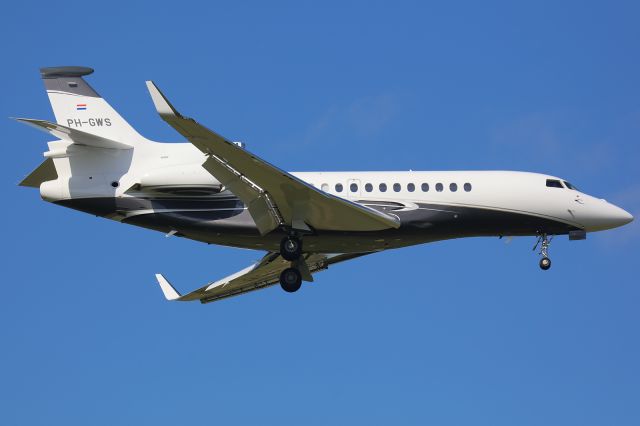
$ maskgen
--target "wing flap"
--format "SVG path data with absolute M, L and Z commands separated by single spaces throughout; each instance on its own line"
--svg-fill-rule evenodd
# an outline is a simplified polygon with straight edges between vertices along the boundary
M 203 162 L 203 167 L 213 175 L 225 187 L 238 196 L 246 205 L 261 235 L 265 235 L 276 228 L 283 223 L 283 219 L 278 215 L 269 203 L 266 195 L 262 189 L 251 183 L 244 180 L 242 175 L 239 175 L 227 167 L 217 158 L 212 157 Z

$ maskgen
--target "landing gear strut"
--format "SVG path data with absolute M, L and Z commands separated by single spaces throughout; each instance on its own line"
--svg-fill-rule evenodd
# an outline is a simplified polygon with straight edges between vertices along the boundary
M 295 268 L 286 268 L 280 275 L 280 283 L 283 290 L 290 293 L 296 292 L 300 288 L 302 283 L 302 279 L 301 274 L 299 270 Z
M 280 253 L 282 257 L 286 260 L 290 261 L 294 261 L 298 259 L 301 255 L 302 251 L 302 241 L 295 236 L 290 236 L 282 239 L 280 246 Z
M 545 233 L 540 234 L 536 243 L 533 250 L 535 251 L 539 244 L 541 249 L 539 253 L 542 257 L 540 260 L 539 265 L 542 270 L 548 270 L 551 266 L 551 261 L 549 257 L 548 252 L 551 240 L 552 240 L 553 236 L 550 237 Z

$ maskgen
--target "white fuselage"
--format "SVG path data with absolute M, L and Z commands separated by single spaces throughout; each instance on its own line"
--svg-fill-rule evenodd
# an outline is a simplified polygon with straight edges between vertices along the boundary
M 489 211 L 534 217 L 563 224 L 570 228 L 591 232 L 612 228 L 629 222 L 633 218 L 627 212 L 605 201 L 567 187 L 565 182 L 557 177 L 534 173 L 507 171 L 419 171 L 367 172 L 298 172 L 293 175 L 328 193 L 376 208 L 385 203 L 398 203 L 389 213 L 399 216 L 406 212 L 423 210 L 453 212 L 457 209 L 471 209 L 485 212 Z M 221 188 L 219 182 L 201 166 L 207 157 L 189 143 L 152 143 L 137 147 L 133 150 L 101 150 L 105 155 L 95 156 L 95 149 L 70 144 L 64 141 L 51 142 L 49 155 L 53 157 L 59 175 L 57 180 L 43 183 L 40 191 L 44 199 L 75 208 L 71 200 L 94 199 L 114 199 L 124 203 L 129 199 L 172 200 L 201 199 L 225 196 L 225 192 L 213 195 L 189 193 L 190 188 Z M 99 214 L 114 219 L 135 223 L 134 217 L 161 211 L 166 212 L 208 211 L 209 207 L 183 204 L 174 208 L 163 204 L 161 209 L 154 205 Z M 510 235 L 509 227 L 485 230 L 478 235 Z M 515 235 L 540 233 L 545 230 L 531 228 L 530 231 L 513 231 Z M 463 235 L 475 235 L 472 228 L 465 233 L 456 228 L 452 237 Z M 226 244 L 253 247 L 252 243 L 230 241 Z M 193 237 L 200 240 L 224 244 L 221 240 Z M 546 186 L 549 179 L 561 183 L 556 187 Z M 153 227 L 161 230 L 174 229 L 169 223 L 164 227 Z M 461 222 L 460 226 L 474 226 L 475 222 Z M 244 209 L 242 205 L 223 209 Z M 447 237 L 439 234 L 438 239 Z
M 566 187 L 559 188 L 546 186 L 547 179 L 563 182 L 560 178 L 543 174 L 511 171 L 400 171 L 398 172 L 338 172 L 294 173 L 298 177 L 332 194 L 354 200 L 372 200 L 399 201 L 405 203 L 423 203 L 497 210 L 532 215 L 563 222 L 590 232 L 612 228 L 628 222 L 630 214 L 606 201 Z

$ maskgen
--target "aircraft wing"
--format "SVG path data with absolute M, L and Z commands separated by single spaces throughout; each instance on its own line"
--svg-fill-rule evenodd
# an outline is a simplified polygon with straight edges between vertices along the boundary
M 280 226 L 286 226 L 301 230 L 310 230 L 309 227 L 319 230 L 346 231 L 374 231 L 400 227 L 400 222 L 398 218 L 326 193 L 263 160 L 201 125 L 191 118 L 183 117 L 170 103 L 153 82 L 147 80 L 147 85 L 156 109 L 162 118 L 209 157 L 203 164 L 204 168 L 245 203 L 261 234 L 264 235 Z
M 156 274 L 156 278 L 167 300 L 188 301 L 200 300 L 203 304 L 265 288 L 278 283 L 281 271 L 290 266 L 293 262 L 286 261 L 277 253 L 269 252 L 258 262 L 238 272 L 220 280 L 208 284 L 188 294 L 181 295 L 162 274 Z M 307 281 L 313 281 L 311 274 L 327 269 L 329 265 L 341 262 L 371 253 L 351 253 L 349 254 L 303 254 L 303 260 L 297 265 L 301 270 L 306 267 L 302 277 Z

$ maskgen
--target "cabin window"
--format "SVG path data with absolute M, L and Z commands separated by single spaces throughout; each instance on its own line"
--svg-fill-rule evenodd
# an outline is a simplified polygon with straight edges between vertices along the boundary
M 546 181 L 546 185 L 547 187 L 558 188 L 563 188 L 562 184 L 559 180 L 551 179 L 547 179 Z
M 450 183 L 449 188 L 451 192 L 456 192 L 458 188 L 457 184 L 455 183 Z
M 466 192 L 470 192 L 472 188 L 471 184 L 469 183 L 465 183 L 464 185 L 464 189 Z
M 414 192 L 415 190 L 415 185 L 413 183 L 409 183 L 407 186 L 407 190 L 410 192 Z
M 442 192 L 443 190 L 443 184 L 441 183 L 437 183 L 435 187 L 437 192 Z
M 421 190 L 424 192 L 428 192 L 429 190 L 429 184 L 427 183 L 422 183 L 421 186 Z
M 393 189 L 396 192 L 400 192 L 401 189 L 401 185 L 399 183 L 395 183 L 394 182 Z
M 387 185 L 385 183 L 381 183 L 380 185 L 379 183 L 379 188 L 380 192 L 386 192 L 387 190 Z
M 343 185 L 340 183 L 339 183 L 335 185 L 335 188 L 336 192 L 342 192 L 343 190 Z
M 365 183 L 365 191 L 368 192 L 372 192 L 373 188 L 372 184 L 371 183 L 367 183 L 366 185 Z
M 353 192 L 357 192 L 358 190 L 358 185 L 355 183 L 351 183 L 350 186 L 350 191 Z
M 327 192 L 329 192 L 330 188 L 328 184 L 327 183 L 323 183 L 321 186 L 322 191 Z

